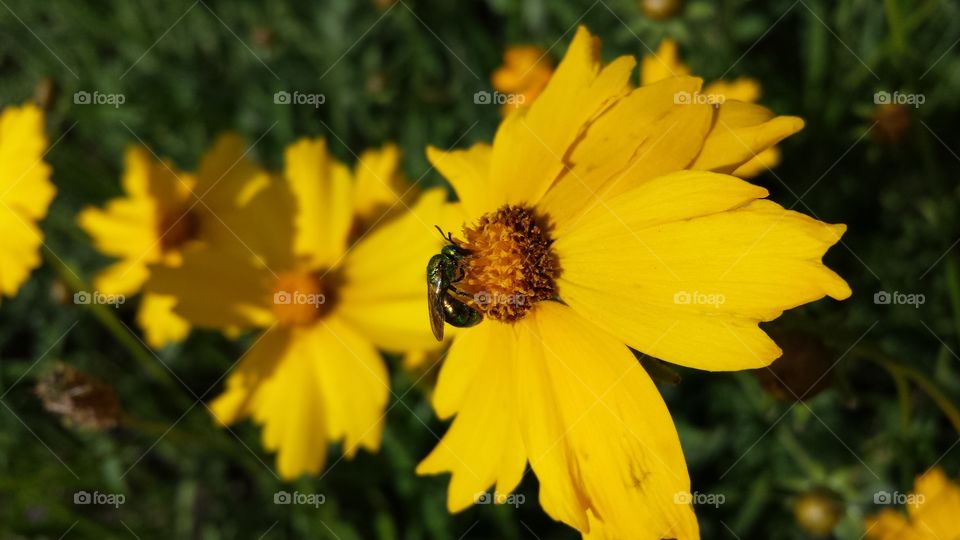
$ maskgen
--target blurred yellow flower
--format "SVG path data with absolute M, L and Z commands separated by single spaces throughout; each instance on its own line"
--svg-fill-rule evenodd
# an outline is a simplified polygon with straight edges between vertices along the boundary
M 664 38 L 655 54 L 644 56 L 641 66 L 641 85 L 648 85 L 672 77 L 682 77 L 690 74 L 689 68 L 680 61 L 676 42 L 668 38 Z M 734 100 L 752 104 L 760 98 L 761 88 L 756 79 L 742 77 L 731 81 L 715 81 L 705 86 L 700 95 L 725 100 Z M 772 146 L 758 154 L 731 173 L 742 178 L 750 178 L 758 175 L 779 164 L 780 152 L 778 148 Z
M 533 103 L 543 90 L 553 73 L 552 61 L 544 50 L 538 46 L 528 45 L 511 46 L 504 52 L 504 64 L 494 72 L 491 78 L 492 84 L 495 90 L 504 94 L 512 95 L 512 99 L 502 105 L 502 113 L 506 115 L 520 106 L 528 106 Z
M 122 187 L 125 195 L 108 201 L 104 209 L 88 207 L 78 215 L 78 223 L 91 237 L 100 252 L 120 260 L 96 275 L 92 286 L 100 293 L 110 295 L 131 295 L 145 289 L 136 319 L 144 331 L 146 343 L 156 348 L 184 339 L 191 329 L 189 323 L 172 311 L 174 301 L 172 297 L 150 291 L 150 264 L 179 265 L 185 252 L 203 244 L 216 244 L 252 256 L 238 239 L 239 232 L 257 225 L 239 217 L 238 212 L 256 191 L 263 188 L 268 180 L 267 174 L 245 157 L 247 150 L 243 139 L 234 134 L 224 134 L 203 157 L 196 175 L 177 171 L 171 163 L 157 160 L 145 147 L 130 147 L 126 152 Z
M 528 461 L 540 484 L 540 501 L 546 512 L 592 538 L 697 538 L 699 533 L 691 502 L 689 478 L 677 433 L 659 391 L 628 348 L 677 364 L 707 370 L 737 370 L 766 366 L 782 352 L 757 324 L 775 319 L 785 310 L 828 296 L 841 299 L 851 295 L 847 283 L 821 263 L 821 257 L 843 234 L 845 226 L 825 224 L 764 199 L 767 191 L 727 174 L 804 124 L 799 118 L 779 117 L 756 105 L 730 101 L 720 107 L 675 101 L 677 93 L 700 91 L 700 79 L 679 76 L 635 89 L 629 81 L 637 61 L 628 55 L 603 66 L 597 40 L 581 27 L 551 80 L 534 104 L 504 118 L 491 144 L 477 144 L 467 150 L 444 152 L 429 147 L 428 158 L 456 189 L 462 208 L 463 238 L 454 241 L 470 253 L 461 262 L 460 299 L 485 315 L 481 324 L 458 331 L 440 373 L 432 402 L 440 418 L 454 420 L 441 442 L 417 468 L 423 474 L 451 472 L 447 508 L 455 512 L 470 506 L 493 485 L 500 501 L 519 484 Z
M 865 524 L 866 530 L 865 537 L 869 540 L 953 540 L 960 537 L 960 484 L 949 479 L 941 468 L 933 468 L 916 479 L 913 492 L 906 499 L 906 515 L 893 509 L 885 509 L 867 519 Z
M 408 212 L 392 212 L 380 203 L 404 207 L 396 180 L 397 154 L 393 146 L 363 155 L 354 172 L 330 155 L 323 140 L 305 138 L 286 149 L 283 179 L 275 179 L 250 202 L 245 215 L 257 226 L 242 237 L 260 256 L 259 260 L 214 248 L 185 252 L 181 267 L 154 268 L 157 289 L 176 298 L 176 311 L 195 325 L 212 328 L 265 329 L 228 378 L 225 391 L 210 406 L 217 420 L 226 425 L 248 416 L 263 426 L 263 446 L 277 453 L 278 473 L 287 479 L 322 470 L 329 442 L 342 441 L 345 456 L 352 457 L 360 446 L 373 451 L 379 447 L 390 382 L 386 366 L 377 349 L 399 352 L 435 347 L 423 305 L 423 261 L 442 244 L 432 225 L 441 222 L 446 197 L 443 190 L 426 191 Z M 383 218 L 370 222 L 370 211 Z
M 50 180 L 51 168 L 43 159 L 48 143 L 45 133 L 43 112 L 33 104 L 26 105 L 5 107 L 0 115 L 0 204 L 0 228 L 3 232 L 4 239 L 0 248 L 0 295 L 11 296 L 15 295 L 32 270 L 40 264 L 41 259 L 39 251 L 43 236 L 36 223 L 44 217 L 56 190 Z

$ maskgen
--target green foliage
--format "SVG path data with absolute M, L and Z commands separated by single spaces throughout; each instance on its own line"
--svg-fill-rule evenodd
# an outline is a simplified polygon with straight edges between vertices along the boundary
M 394 394 L 381 453 L 337 462 L 338 449 L 332 449 L 328 473 L 285 485 L 273 474 L 273 457 L 262 451 L 257 427 L 245 422 L 228 431 L 215 428 L 204 405 L 222 387 L 222 377 L 247 346 L 204 331 L 152 357 L 116 321 L 134 330 L 134 303 L 100 314 L 58 299 L 51 293 L 73 268 L 84 281 L 105 264 L 73 222 L 78 209 L 118 195 L 123 149 L 140 141 L 189 170 L 219 131 L 237 130 L 256 143 L 252 154 L 271 167 L 279 167 L 284 146 L 304 135 L 326 135 L 335 154 L 351 163 L 362 150 L 392 140 L 404 149 L 406 175 L 435 186 L 443 181 L 424 159 L 424 146 L 459 147 L 491 138 L 499 118 L 496 108 L 473 104 L 473 92 L 489 89 L 489 76 L 508 44 L 535 43 L 559 59 L 579 21 L 604 40 L 604 57 L 646 54 L 666 35 L 679 41 L 684 60 L 707 80 L 748 75 L 761 81 L 765 106 L 806 119 L 806 129 L 782 144 L 783 164 L 757 179 L 780 204 L 850 228 L 826 261 L 851 283 L 855 295 L 844 303 L 827 300 L 790 312 L 767 328 L 813 333 L 828 346 L 826 390 L 800 403 L 772 398 L 753 374 L 681 371 L 681 384 L 662 387 L 683 441 L 695 492 L 724 495 L 724 505 L 697 507 L 704 538 L 807 538 L 793 520 L 791 505 L 806 490 L 829 487 L 844 503 L 836 538 L 857 539 L 878 490 L 908 492 L 914 476 L 935 463 L 960 476 L 960 448 L 948 415 L 960 404 L 960 261 L 958 203 L 960 51 L 960 6 L 947 1 L 859 0 L 688 1 L 675 19 L 652 21 L 631 1 L 490 0 L 486 3 L 406 0 L 380 10 L 368 2 L 66 1 L 6 0 L 0 10 L 0 104 L 24 102 L 45 77 L 56 83 L 47 121 L 57 198 L 44 225 L 47 261 L 15 298 L 3 300 L 0 315 L 0 537 L 13 538 L 112 537 L 221 539 L 259 537 L 382 538 L 575 538 L 573 531 L 547 518 L 536 503 L 537 483 L 530 473 L 519 488 L 528 502 L 518 507 L 480 505 L 452 517 L 445 509 L 446 478 L 419 478 L 412 471 L 445 430 L 427 404 L 434 367 L 419 379 L 391 359 Z M 104 435 L 71 429 L 43 410 L 31 387 L 55 360 L 64 360 L 114 385 L 133 421 Z M 881 140 L 873 116 L 875 91 L 924 94 L 924 105 L 908 109 L 910 125 L 895 142 Z M 118 107 L 73 104 L 74 92 L 122 93 L 127 101 Z M 924 294 L 920 307 L 874 304 L 874 294 L 881 290 Z M 73 504 L 76 491 L 126 494 L 121 507 Z M 277 491 L 325 494 L 320 507 L 274 505 Z M 325 94 L 322 106 L 274 104 L 276 91 Z

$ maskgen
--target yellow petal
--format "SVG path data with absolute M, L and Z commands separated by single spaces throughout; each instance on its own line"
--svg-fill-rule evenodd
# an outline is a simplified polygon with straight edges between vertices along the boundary
M 750 201 L 766 194 L 764 190 L 730 176 L 686 171 L 659 178 L 610 201 L 609 205 L 595 212 L 554 245 L 564 272 L 559 281 L 560 296 L 570 305 L 637 350 L 666 361 L 707 370 L 734 370 L 765 366 L 780 355 L 780 349 L 758 327 L 758 322 L 772 320 L 788 309 L 828 296 L 843 300 L 851 294 L 848 285 L 820 261 L 827 249 L 841 238 L 846 226 L 825 224 L 765 200 Z
M 801 118 L 790 116 L 776 116 L 763 106 L 735 101 L 727 101 L 720 105 L 713 128 L 707 136 L 699 155 L 691 166 L 692 169 L 730 173 L 762 152 L 803 128 L 804 123 Z
M 19 107 L 7 107 L 0 114 L 0 228 L 3 232 L 4 240 L 0 252 L 0 293 L 10 296 L 14 295 L 33 269 L 40 265 L 39 247 L 43 237 L 34 221 L 45 216 L 49 205 L 56 191 L 49 179 L 52 168 L 42 160 L 47 148 L 43 112 L 31 103 Z
M 526 463 L 516 415 L 518 389 L 515 385 L 513 346 L 515 339 L 511 326 L 493 322 L 485 322 L 478 326 L 464 330 L 454 343 L 441 371 L 441 382 L 433 402 L 442 417 L 457 410 L 457 416 L 437 446 L 417 467 L 417 474 L 451 473 L 447 503 L 449 511 L 457 512 L 473 504 L 495 483 L 497 494 L 508 494 L 519 484 Z
M 170 165 L 157 161 L 147 149 L 132 145 L 125 150 L 122 184 L 126 195 L 108 201 L 103 209 L 89 207 L 80 212 L 77 219 L 79 224 L 91 237 L 99 251 L 108 255 L 130 259 L 129 265 L 157 262 L 163 255 L 162 235 L 166 234 L 172 216 L 181 216 L 191 203 L 190 187 L 194 177 L 173 171 Z
M 305 340 L 302 353 L 313 363 L 318 391 L 324 399 L 329 438 L 343 441 L 343 453 L 352 458 L 359 446 L 375 452 L 380 446 L 386 405 L 390 394 L 388 373 L 382 357 L 367 339 L 337 317 L 331 317 L 321 320 L 311 328 L 305 329 L 298 338 Z
M 531 106 L 510 115 L 502 122 L 494 139 L 487 187 L 492 193 L 482 211 L 491 211 L 505 204 L 535 204 L 565 168 L 563 161 L 572 145 L 599 114 L 630 90 L 629 78 L 636 61 L 627 55 L 604 67 L 599 54 L 599 40 L 591 35 L 584 27 L 580 27 L 567 52 L 544 91 Z M 458 194 L 465 202 L 467 194 Z
M 504 53 L 504 64 L 493 73 L 491 77 L 492 86 L 497 90 L 504 93 L 525 93 L 532 90 L 536 91 L 529 104 L 525 101 L 524 105 L 529 105 L 549 79 L 553 71 L 551 59 L 543 49 L 534 45 L 510 46 Z
M 755 177 L 768 171 L 778 165 L 781 157 L 781 153 L 779 147 L 771 147 L 761 152 L 756 156 L 737 168 L 732 174 L 738 177 L 747 179 Z
M 202 156 L 197 175 L 195 197 L 190 197 L 190 204 L 199 221 L 198 239 L 222 250 L 234 250 L 253 257 L 247 238 L 251 230 L 264 225 L 244 209 L 255 195 L 271 184 L 271 176 L 256 164 L 249 155 L 250 150 L 245 141 L 237 134 L 227 133 L 218 137 L 211 148 Z
M 669 38 L 663 38 L 655 54 L 644 55 L 641 65 L 641 85 L 648 85 L 665 79 L 689 75 L 690 71 L 679 59 L 677 43 Z
M 407 188 L 402 181 L 399 170 L 400 158 L 400 152 L 397 146 L 391 143 L 385 145 L 379 149 L 366 151 L 361 154 L 355 168 L 353 190 L 354 212 L 359 215 L 366 215 L 400 204 L 402 196 Z
M 182 265 L 178 267 L 155 265 L 150 267 L 150 277 L 145 286 L 146 291 L 176 298 L 175 312 L 194 325 L 214 329 L 263 327 L 273 323 L 272 302 L 276 278 L 269 270 L 257 265 L 248 256 L 232 251 L 203 248 L 190 250 L 184 254 Z
M 336 309 L 337 313 L 382 349 L 396 352 L 436 347 L 436 342 L 430 329 L 426 303 L 426 265 L 431 256 L 439 252 L 444 242 L 433 225 L 442 224 L 445 210 L 445 192 L 439 188 L 425 193 L 412 209 L 371 232 L 360 240 L 347 255 L 343 265 L 343 283 Z
M 103 294 L 114 295 L 120 294 L 125 295 L 132 295 L 138 292 L 149 276 L 149 272 L 146 261 L 134 259 L 122 259 L 99 272 L 94 278 L 92 284 L 95 289 Z
M 359 447 L 375 450 L 379 447 L 385 408 L 389 395 L 389 377 L 382 358 L 368 342 L 336 318 L 327 318 L 311 326 L 295 328 L 271 328 L 254 345 L 227 381 L 227 389 L 210 407 L 219 423 L 231 423 L 249 414 L 262 426 L 264 447 L 277 453 L 278 471 L 283 478 L 291 479 L 306 473 L 315 474 L 322 469 L 329 441 L 343 440 L 345 454 L 351 458 Z
M 520 405 L 518 412 L 527 455 L 540 483 L 540 502 L 548 514 L 573 526 L 587 534 L 589 510 L 610 538 L 699 538 L 698 528 L 688 496 L 690 484 L 680 443 L 672 419 L 656 387 L 627 348 L 569 308 L 555 302 L 542 302 L 515 326 L 519 343 L 515 358 Z
M 703 93 L 707 95 L 718 96 L 722 96 L 722 101 L 732 100 L 750 103 L 757 101 L 760 97 L 761 93 L 761 88 L 759 82 L 754 79 L 746 77 L 742 77 L 731 81 L 715 81 L 709 84 L 704 88 Z
M 47 148 L 47 141 L 44 128 L 44 116 L 42 110 L 30 103 L 19 107 L 6 107 L 0 115 L 0 203 L 7 208 L 33 220 L 39 219 L 45 216 L 49 205 L 56 191 L 49 179 L 52 168 L 42 160 Z
M 686 168 L 695 158 L 710 127 L 713 116 L 713 108 L 704 104 L 677 104 L 676 95 L 697 92 L 701 82 L 696 78 L 673 78 L 637 89 L 621 100 L 591 126 L 584 138 L 575 148 L 572 155 L 573 167 L 546 195 L 539 205 L 550 216 L 555 228 L 553 234 L 561 237 L 567 228 L 576 224 L 589 209 L 652 178 Z
M 91 238 L 98 251 L 107 255 L 129 258 L 147 263 L 158 261 L 162 255 L 162 249 L 156 205 L 148 198 L 119 198 L 109 201 L 104 209 L 89 207 L 81 211 L 77 218 L 79 225 Z
M 864 537 L 868 540 L 935 540 L 935 539 L 911 526 L 905 515 L 895 510 L 889 508 L 881 510 L 878 514 L 868 517 L 865 521 L 865 532 Z
M 43 237 L 41 232 L 32 221 L 7 207 L 0 206 L 0 229 L 3 233 L 4 238 L 0 248 L 0 293 L 12 297 L 29 275 L 30 271 L 38 266 L 41 261 L 39 250 Z
M 226 236 L 218 240 L 208 240 L 214 249 L 233 251 L 242 257 L 249 258 L 259 265 L 276 274 L 294 267 L 298 258 L 295 252 L 297 207 L 290 185 L 281 178 L 271 176 L 269 181 L 243 206 L 236 209 L 233 222 L 228 230 L 224 230 Z
M 137 322 L 144 332 L 145 342 L 154 349 L 159 349 L 171 343 L 177 343 L 186 338 L 190 330 L 190 325 L 185 319 L 174 312 L 176 297 L 147 293 L 141 298 L 137 316 Z
M 265 182 L 264 171 L 255 164 L 249 155 L 250 150 L 243 138 L 234 133 L 225 133 L 217 138 L 211 148 L 202 156 L 197 174 L 195 192 L 205 203 L 196 207 L 201 210 L 207 207 L 218 215 L 243 204 L 250 199 Z
M 297 234 L 295 246 L 297 253 L 307 257 L 315 266 L 330 266 L 337 262 L 346 249 L 347 236 L 353 217 L 353 204 L 351 194 L 351 176 L 346 166 L 339 162 L 328 152 L 325 141 L 321 139 L 302 139 L 286 149 L 284 174 L 296 201 L 296 220 Z
M 124 171 L 121 183 L 128 198 L 136 200 L 145 199 L 150 201 L 156 208 L 158 212 L 183 211 L 196 201 L 192 191 L 196 183 L 196 179 L 193 175 L 178 171 L 170 161 L 159 161 L 147 148 L 133 145 L 126 148 L 124 158 Z
M 948 478 L 941 468 L 933 468 L 917 478 L 913 493 L 915 497 L 907 503 L 906 508 L 914 528 L 923 531 L 927 531 L 937 538 L 957 538 L 960 533 L 960 523 L 957 518 L 960 507 L 960 485 Z
M 465 221 L 471 222 L 483 215 L 487 208 L 495 204 L 494 194 L 489 183 L 492 148 L 488 144 L 478 143 L 466 150 L 442 151 L 430 145 L 427 149 L 427 156 L 430 162 L 453 187 L 457 194 L 464 213 Z
M 271 376 L 276 366 L 286 354 L 291 338 L 292 329 L 288 327 L 273 326 L 257 337 L 250 349 L 246 351 L 237 364 L 230 372 L 227 378 L 224 392 L 210 403 L 211 412 L 218 423 L 224 425 L 235 423 L 252 412 L 250 405 L 261 384 Z
M 277 452 L 277 472 L 283 478 L 289 480 L 304 474 L 316 474 L 324 467 L 329 439 L 328 415 L 326 408 L 327 401 L 323 395 L 318 383 L 320 372 L 312 343 L 293 331 L 285 348 L 271 352 L 277 353 L 272 372 L 258 384 L 249 405 L 254 420 L 262 426 L 262 444 L 267 450 Z

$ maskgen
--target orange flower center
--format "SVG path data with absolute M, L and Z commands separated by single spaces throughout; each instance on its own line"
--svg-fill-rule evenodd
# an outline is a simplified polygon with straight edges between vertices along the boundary
M 557 292 L 556 277 L 560 274 L 559 261 L 551 249 L 552 243 L 545 220 L 526 207 L 507 205 L 494 212 L 483 215 L 474 227 L 464 227 L 464 240 L 458 244 L 472 253 L 463 260 L 464 277 L 454 287 L 470 296 L 462 299 L 489 318 L 505 322 L 513 322 L 523 317 L 537 302 L 554 298 Z
M 302 326 L 312 324 L 330 312 L 333 306 L 335 298 L 335 274 L 325 271 L 291 271 L 278 274 L 273 293 L 273 312 L 280 324 L 290 326 Z

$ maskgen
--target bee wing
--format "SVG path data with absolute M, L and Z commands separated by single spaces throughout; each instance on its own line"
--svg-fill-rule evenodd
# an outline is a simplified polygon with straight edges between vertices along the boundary
M 438 341 L 442 341 L 444 332 L 444 313 L 442 303 L 443 296 L 446 292 L 438 281 L 428 281 L 427 288 L 427 297 L 428 313 L 432 330 L 435 337 Z

